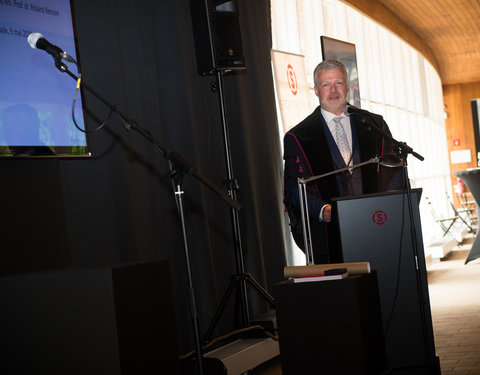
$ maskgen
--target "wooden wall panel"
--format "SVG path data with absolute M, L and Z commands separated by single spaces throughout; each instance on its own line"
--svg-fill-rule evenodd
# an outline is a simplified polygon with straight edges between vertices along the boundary
M 471 100 L 480 98 L 480 82 L 452 85 L 443 85 L 443 93 L 445 108 L 447 114 L 446 123 L 447 141 L 450 163 L 451 163 L 451 157 L 450 152 L 456 150 L 471 149 L 472 161 L 468 163 L 454 164 L 450 164 L 451 169 L 452 185 L 456 183 L 456 178 L 453 174 L 453 172 L 467 169 L 477 167 L 475 140 L 474 136 L 473 119 L 471 111 Z M 454 139 L 458 139 L 460 142 L 459 146 L 454 146 Z

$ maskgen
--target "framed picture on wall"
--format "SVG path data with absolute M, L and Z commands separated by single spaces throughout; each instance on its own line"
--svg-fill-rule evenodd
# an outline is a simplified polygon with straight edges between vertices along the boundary
M 357 107 L 361 108 L 359 85 L 357 65 L 355 44 L 350 43 L 324 36 L 321 36 L 321 41 L 322 55 L 324 60 L 331 60 L 329 59 L 337 60 L 343 63 L 347 70 L 349 78 L 349 91 L 347 100 L 351 104 Z

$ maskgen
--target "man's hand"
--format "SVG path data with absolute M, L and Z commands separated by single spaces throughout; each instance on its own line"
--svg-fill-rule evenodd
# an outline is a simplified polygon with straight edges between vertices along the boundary
M 330 223 L 331 221 L 331 205 L 329 204 L 327 205 L 325 205 L 325 206 L 322 213 L 322 218 L 324 222 Z

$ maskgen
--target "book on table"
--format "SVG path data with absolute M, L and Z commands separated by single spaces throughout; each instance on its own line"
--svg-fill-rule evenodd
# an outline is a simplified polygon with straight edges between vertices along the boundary
M 346 268 L 338 268 L 326 270 L 319 274 L 306 275 L 298 276 L 293 278 L 294 283 L 305 282 L 325 281 L 330 280 L 337 280 L 342 279 L 348 276 L 348 272 Z

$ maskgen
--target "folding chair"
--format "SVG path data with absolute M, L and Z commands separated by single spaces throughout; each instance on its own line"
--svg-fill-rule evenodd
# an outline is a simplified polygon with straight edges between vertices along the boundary
M 471 229 L 473 233 L 477 233 L 473 226 L 478 225 L 478 217 L 476 212 L 476 207 L 477 205 L 470 192 L 465 192 L 460 195 L 457 195 L 458 202 L 460 208 L 457 210 L 459 214 L 465 214 L 468 221 Z
M 443 237 L 444 237 L 448 234 L 455 238 L 458 246 L 462 244 L 457 240 L 455 235 L 450 231 L 455 222 L 460 218 L 457 214 L 454 216 L 446 218 L 439 218 L 434 209 L 432 203 L 429 199 L 428 197 L 425 198 L 430 208 L 430 209 L 433 219 L 434 217 L 435 222 L 437 222 L 441 228 L 443 232 Z
M 454 206 L 452 201 L 449 198 L 450 205 L 452 208 L 457 218 L 461 220 L 469 230 L 470 233 L 475 233 L 474 229 L 473 228 L 467 220 L 471 222 L 470 218 L 471 214 L 470 209 L 461 209 L 457 210 Z M 461 214 L 466 214 L 466 218 L 465 219 L 463 215 Z

